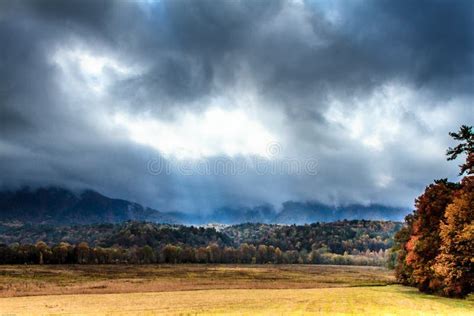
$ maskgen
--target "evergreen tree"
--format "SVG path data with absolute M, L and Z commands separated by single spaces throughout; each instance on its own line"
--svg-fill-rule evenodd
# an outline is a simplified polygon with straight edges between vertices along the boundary
M 460 166 L 460 175 L 466 173 L 469 175 L 474 173 L 474 133 L 471 126 L 462 125 L 458 133 L 454 132 L 449 133 L 454 139 L 462 142 L 453 148 L 449 148 L 447 152 L 448 160 L 453 160 L 457 158 L 461 154 L 465 153 L 467 157 L 465 163 Z

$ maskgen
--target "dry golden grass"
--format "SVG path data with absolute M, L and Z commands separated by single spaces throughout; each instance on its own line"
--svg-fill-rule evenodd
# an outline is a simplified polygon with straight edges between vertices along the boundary
M 66 314 L 111 315 L 183 315 L 192 314 L 261 315 L 312 315 L 316 314 L 341 315 L 474 315 L 474 299 L 456 300 L 421 294 L 417 290 L 392 284 L 394 280 L 392 272 L 382 268 L 343 266 L 287 265 L 258 265 L 254 266 L 224 265 L 170 265 L 126 266 L 117 265 L 113 266 L 0 266 L 0 315 L 33 315 Z
M 112 293 L 173 291 L 207 289 L 274 289 L 342 287 L 352 286 L 385 285 L 395 282 L 392 272 L 382 268 L 374 267 L 305 265 L 156 265 L 109 265 L 37 266 L 0 266 L 0 297 L 55 294 Z
M 384 287 L 297 289 L 276 289 L 206 290 L 171 292 L 112 294 L 95 294 L 0 298 L 0 309 L 3 314 L 30 315 L 55 314 L 123 315 L 164 315 L 197 314 L 254 315 L 312 315 L 316 314 L 343 315 L 472 315 L 474 308 L 474 302 L 434 297 L 420 294 L 414 290 L 398 286 L 388 286 Z

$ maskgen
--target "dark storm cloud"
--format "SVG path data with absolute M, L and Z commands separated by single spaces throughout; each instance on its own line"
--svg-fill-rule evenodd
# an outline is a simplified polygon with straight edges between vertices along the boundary
M 309 1 L 302 4 L 283 1 L 88 1 L 31 0 L 33 1 L 0 1 L 0 170 L 3 176 L 0 182 L 4 186 L 28 184 L 63 184 L 96 188 L 113 195 L 134 198 L 151 205 L 171 209 L 185 206 L 190 209 L 211 208 L 238 200 L 242 203 L 274 202 L 280 199 L 314 199 L 336 203 L 380 201 L 392 204 L 404 204 L 412 200 L 426 182 L 453 168 L 443 165 L 443 157 L 427 163 L 424 156 L 415 156 L 404 148 L 402 141 L 390 145 L 381 153 L 370 153 L 345 134 L 347 127 L 327 120 L 327 111 L 333 98 L 340 100 L 344 109 L 350 110 L 386 85 L 397 81 L 423 96 L 423 105 L 413 105 L 412 112 L 402 114 L 402 129 L 413 130 L 416 137 L 427 137 L 434 132 L 419 116 L 440 104 L 439 99 L 449 102 L 463 97 L 463 105 L 455 105 L 446 128 L 452 129 L 474 118 L 467 108 L 473 104 L 474 68 L 474 10 L 472 1 Z M 270 113 L 282 110 L 289 124 L 280 132 L 292 154 L 310 153 L 320 158 L 321 172 L 317 177 L 263 177 L 252 173 L 238 177 L 185 177 L 178 175 L 151 176 L 146 169 L 147 160 L 158 155 L 154 150 L 137 145 L 111 134 L 97 117 L 120 110 L 139 114 L 149 112 L 161 119 L 179 117 L 183 110 L 204 111 L 210 98 L 238 89 L 240 82 L 249 82 L 263 101 L 258 106 Z M 51 60 L 56 50 L 79 46 L 104 55 L 112 55 L 140 69 L 138 73 L 122 78 L 113 69 L 108 72 L 111 82 L 103 98 L 79 90 L 86 79 L 76 74 L 72 82 L 62 82 L 59 73 L 63 70 Z M 400 177 L 385 189 L 373 185 L 379 174 L 392 172 Z M 444 145 L 448 130 L 441 130 L 432 137 Z M 408 174 L 397 170 L 416 168 Z
M 140 10 L 140 3 L 105 1 L 57 1 L 41 0 L 24 4 L 25 10 L 46 23 L 52 23 L 66 37 L 76 30 L 85 31 L 110 42 L 113 48 L 123 49 L 134 58 L 155 64 L 140 77 L 119 84 L 117 91 L 136 90 L 139 85 L 145 98 L 167 96 L 172 99 L 194 99 L 213 92 L 213 81 L 231 81 L 242 62 L 259 71 L 252 73 L 263 93 L 294 103 L 305 105 L 304 97 L 314 98 L 315 94 L 324 95 L 330 90 L 340 90 L 344 93 L 364 92 L 385 81 L 399 78 L 420 86 L 431 88 L 448 87 L 470 93 L 469 84 L 473 84 L 473 5 L 471 1 L 366 1 L 339 5 L 342 15 L 339 22 L 328 21 L 324 15 L 324 6 L 317 2 L 307 2 L 303 15 L 298 15 L 296 19 L 305 19 L 311 29 L 302 35 L 288 13 L 296 9 L 281 1 L 221 1 L 160 1 Z
M 261 92 L 271 99 L 283 101 L 295 117 L 318 117 L 318 111 L 325 106 L 325 98 L 329 93 L 346 94 L 366 94 L 386 81 L 400 80 L 424 89 L 441 90 L 440 96 L 447 98 L 458 93 L 471 93 L 473 83 L 473 10 L 471 1 L 426 1 L 415 4 L 411 1 L 362 2 L 355 6 L 342 4 L 340 21 L 329 21 L 324 14 L 324 7 L 309 1 L 303 10 L 281 2 L 250 2 L 226 1 L 218 3 L 211 1 L 171 1 L 158 4 L 150 10 L 161 13 L 149 21 L 142 29 L 146 29 L 131 53 L 139 58 L 145 58 L 155 65 L 143 76 L 118 84 L 118 91 L 137 90 L 138 85 L 147 99 L 166 96 L 174 100 L 189 100 L 212 94 L 216 88 L 215 82 L 232 84 L 240 67 L 246 66 L 253 70 L 250 75 Z M 310 30 L 302 31 L 299 23 L 306 23 Z
M 354 10 L 354 14 L 348 22 L 349 30 L 355 30 L 352 34 L 362 46 L 371 47 L 372 54 L 384 58 L 388 66 L 413 80 L 419 85 L 432 85 L 438 88 L 466 89 L 463 92 L 472 92 L 468 85 L 473 83 L 473 75 L 474 3 L 470 1 L 458 1 L 431 0 L 427 1 L 369 1 Z

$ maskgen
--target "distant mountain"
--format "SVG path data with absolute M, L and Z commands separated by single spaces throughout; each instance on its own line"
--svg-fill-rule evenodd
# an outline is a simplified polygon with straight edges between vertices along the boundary
M 212 212 L 207 214 L 197 214 L 178 212 L 165 213 L 177 219 L 182 223 L 187 224 L 201 225 L 211 223 L 235 224 L 246 223 L 273 223 L 277 213 L 274 207 L 269 204 L 265 204 L 255 207 L 231 207 L 231 206 L 219 208 Z
M 408 209 L 391 207 L 378 204 L 374 204 L 366 206 L 358 204 L 354 204 L 346 206 L 335 207 L 315 202 L 299 202 L 289 201 L 284 203 L 281 212 L 272 220 L 276 223 L 295 224 L 300 224 L 318 222 L 330 222 L 347 219 L 348 220 L 364 219 L 373 220 L 383 220 L 402 221 L 405 216 L 409 211 Z
M 86 190 L 77 194 L 63 188 L 53 187 L 34 189 L 25 188 L 17 191 L 6 191 L 0 192 L 0 221 L 17 221 L 40 224 L 50 223 L 73 224 L 108 223 L 116 223 L 128 220 L 148 221 L 170 223 L 177 223 L 178 220 L 167 214 L 165 214 L 153 209 L 144 207 L 139 204 L 119 199 L 113 199 L 91 190 Z
M 247 207 L 237 208 L 232 208 L 228 207 L 219 209 L 214 212 L 211 217 L 214 220 L 211 222 L 216 222 L 232 224 L 244 223 L 248 222 L 255 223 L 272 223 L 277 213 L 273 206 L 268 204 L 265 204 L 251 208 Z
M 81 224 L 104 223 L 117 223 L 130 220 L 141 221 L 148 221 L 158 223 L 201 225 L 211 223 L 236 224 L 244 223 L 281 224 L 302 224 L 318 222 L 331 222 L 345 219 L 350 220 L 356 219 L 401 221 L 408 212 L 407 209 L 390 207 L 376 204 L 366 206 L 356 204 L 339 207 L 335 207 L 316 202 L 304 202 L 288 201 L 282 204 L 282 208 L 278 213 L 270 203 L 254 207 L 241 207 L 235 206 L 221 207 L 208 214 L 190 214 L 179 212 L 162 212 L 128 201 L 120 199 L 113 199 L 91 190 L 86 190 L 79 193 L 75 193 L 63 188 L 49 187 L 32 190 L 28 188 L 15 191 L 6 191 L 0 192 L 0 221 L 6 222 L 17 221 L 26 223 L 45 224 Z
M 183 223 L 188 224 L 222 223 L 229 224 L 249 223 L 280 224 L 302 224 L 318 222 L 332 222 L 342 220 L 356 220 L 360 219 L 402 221 L 405 215 L 409 213 L 409 209 L 390 207 L 378 204 L 374 204 L 366 206 L 358 204 L 336 207 L 316 202 L 302 202 L 288 201 L 282 204 L 281 212 L 277 212 L 273 206 L 267 204 L 251 208 L 249 207 L 222 207 L 209 214 L 204 215 L 188 214 L 176 212 L 169 214 L 178 219 Z

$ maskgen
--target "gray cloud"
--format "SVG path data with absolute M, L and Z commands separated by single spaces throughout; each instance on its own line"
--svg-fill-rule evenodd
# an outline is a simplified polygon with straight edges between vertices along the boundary
M 227 204 L 281 203 L 285 200 L 317 200 L 329 203 L 374 202 L 407 206 L 431 179 L 457 174 L 455 166 L 444 161 L 443 150 L 449 143 L 448 132 L 473 121 L 474 51 L 473 45 L 474 13 L 472 1 L 380 1 L 348 2 L 224 1 L 159 1 L 153 2 L 36 0 L 27 2 L 1 1 L 0 8 L 0 168 L 2 186 L 55 184 L 98 189 L 107 194 L 128 198 L 162 209 L 207 210 Z M 162 155 L 154 149 L 131 141 L 125 132 L 111 123 L 114 113 L 120 112 L 174 122 L 186 113 L 203 114 L 217 98 L 222 108 L 233 109 L 246 98 L 255 99 L 253 108 L 263 126 L 277 136 L 283 147 L 282 156 L 303 160 L 308 157 L 319 159 L 319 175 L 259 175 L 254 170 L 240 176 L 185 176 L 177 173 L 153 175 L 146 168 L 148 161 Z M 133 70 L 123 75 L 119 66 L 106 64 L 100 75 L 107 79 L 86 76 L 77 64 L 77 56 L 66 57 L 64 66 L 54 61 L 56 54 L 77 50 L 117 60 Z M 103 91 L 95 93 L 89 87 L 103 84 Z

